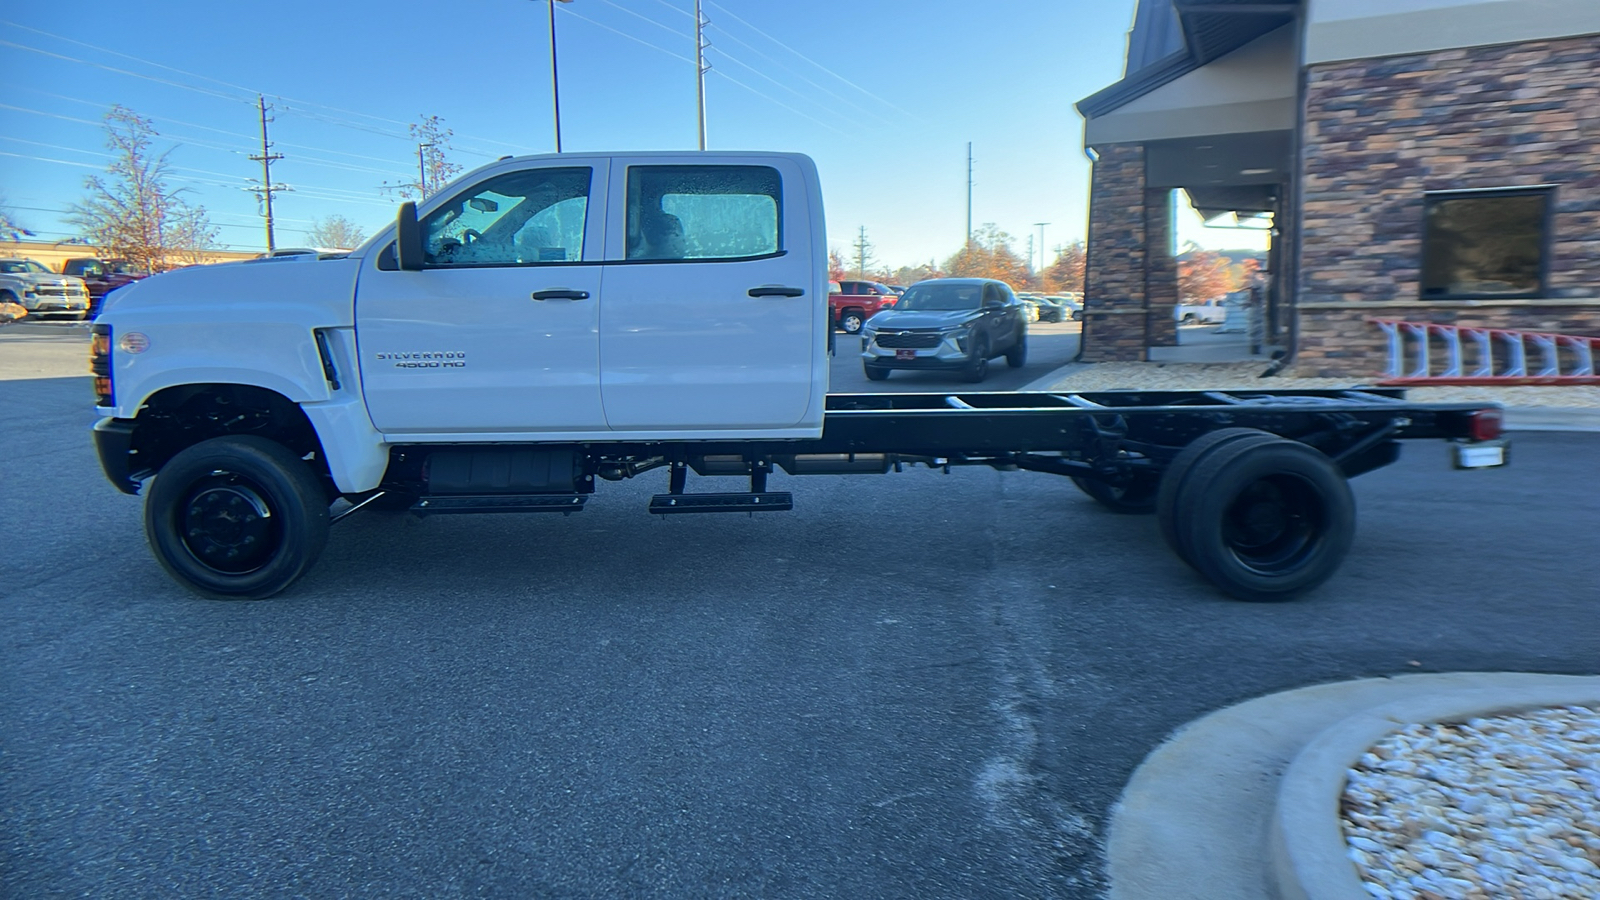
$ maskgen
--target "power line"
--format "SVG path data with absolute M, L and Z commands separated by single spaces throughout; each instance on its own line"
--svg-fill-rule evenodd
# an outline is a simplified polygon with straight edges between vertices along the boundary
M 741 24 L 824 72 L 877 101 L 911 118 L 921 120 L 918 116 L 869 91 L 775 38 L 728 10 L 713 0 L 707 0 L 708 3 Z

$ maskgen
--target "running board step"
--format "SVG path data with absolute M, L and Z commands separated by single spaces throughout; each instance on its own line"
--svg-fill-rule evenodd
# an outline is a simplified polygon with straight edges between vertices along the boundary
M 788 492 L 760 492 L 756 493 L 691 493 L 654 495 L 647 510 L 653 514 L 728 512 L 783 511 L 793 510 L 792 494 Z
M 524 512 L 557 512 L 567 514 L 583 510 L 588 494 L 549 494 L 525 495 L 438 495 L 421 497 L 409 510 L 415 515 Z

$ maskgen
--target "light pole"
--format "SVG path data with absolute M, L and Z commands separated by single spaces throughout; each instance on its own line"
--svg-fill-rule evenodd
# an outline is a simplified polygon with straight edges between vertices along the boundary
M 1038 271 L 1042 271 L 1046 268 L 1045 263 L 1046 246 L 1044 239 L 1044 226 L 1052 223 L 1049 222 L 1038 222 L 1032 224 L 1039 228 L 1039 266 Z
M 555 150 L 558 154 L 562 152 L 558 78 L 557 47 L 554 10 L 556 2 L 571 2 L 571 0 L 546 0 L 548 7 L 549 34 L 551 67 L 552 97 L 554 124 Z

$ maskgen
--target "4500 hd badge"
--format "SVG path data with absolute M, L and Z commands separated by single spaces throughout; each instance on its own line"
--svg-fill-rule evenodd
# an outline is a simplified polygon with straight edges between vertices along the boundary
M 428 369 L 445 368 L 465 368 L 467 353 L 459 352 L 378 353 L 374 355 L 377 361 L 392 361 L 394 368 Z

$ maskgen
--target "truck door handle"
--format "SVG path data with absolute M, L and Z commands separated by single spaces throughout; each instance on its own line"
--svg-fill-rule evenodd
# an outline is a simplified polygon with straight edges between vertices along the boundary
M 589 298 L 590 294 L 586 291 L 576 290 L 565 288 L 554 288 L 545 290 L 535 291 L 531 294 L 532 300 L 541 301 L 556 299 L 571 300 L 584 300 Z
M 799 297 L 804 295 L 804 289 L 796 287 L 774 284 L 767 284 L 748 289 L 747 294 L 751 297 L 768 297 L 772 296 L 791 297 Z

